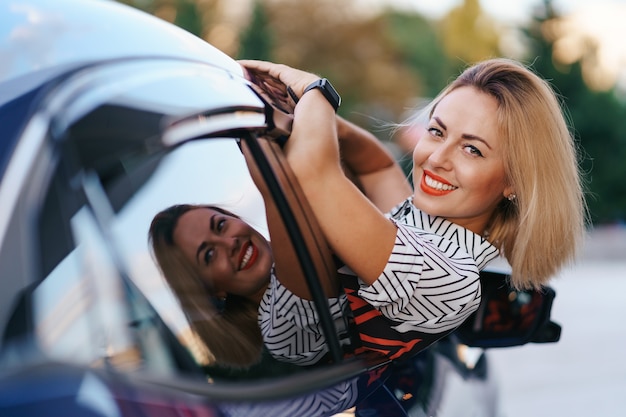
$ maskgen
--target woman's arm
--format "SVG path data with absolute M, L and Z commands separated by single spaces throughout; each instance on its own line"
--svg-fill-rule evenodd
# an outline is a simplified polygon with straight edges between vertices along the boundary
M 382 213 L 343 173 L 340 162 L 335 113 L 324 97 L 319 91 L 313 90 L 302 96 L 295 110 L 292 134 L 285 148 L 287 158 L 310 204 L 320 226 L 332 250 L 363 280 L 369 284 L 373 283 L 383 271 L 395 240 L 396 228 Z
M 337 126 L 342 162 L 347 176 L 358 185 L 367 196 L 381 211 L 386 212 L 410 195 L 412 191 L 403 171 L 387 148 L 372 134 L 366 130 L 342 118 L 337 115 Z M 273 102 L 280 103 L 280 107 L 293 111 L 295 104 L 287 89 L 287 85 L 300 97 L 304 89 L 312 82 L 320 78 L 316 75 L 301 71 L 279 64 L 275 64 L 259 61 L 241 60 L 240 63 L 244 68 L 247 78 L 256 84 Z
M 292 89 L 300 99 L 294 110 L 294 119 L 292 133 L 284 148 L 287 159 L 307 199 L 327 241 L 334 253 L 340 258 L 366 283 L 371 284 L 376 280 L 383 270 L 391 253 L 395 241 L 396 227 L 344 174 L 341 166 L 338 137 L 338 122 L 333 108 L 319 90 L 315 89 L 303 94 L 306 87 L 320 77 L 282 65 L 259 61 L 239 61 L 249 72 L 267 74 Z M 361 166 L 355 163 L 355 167 Z
M 387 148 L 370 132 L 342 118 L 337 115 L 337 129 L 341 159 L 343 163 L 350 173 L 355 175 L 359 184 L 368 198 L 383 212 L 387 212 L 392 208 L 412 194 L 412 189 L 403 171 Z

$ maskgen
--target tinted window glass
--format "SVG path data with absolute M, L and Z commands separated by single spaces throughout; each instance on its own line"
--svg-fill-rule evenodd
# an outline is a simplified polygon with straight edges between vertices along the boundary
M 146 369 L 161 372 L 194 372 L 200 369 L 209 380 L 260 377 L 293 372 L 298 366 L 271 358 L 261 337 L 258 305 L 251 305 L 249 295 L 262 295 L 265 287 L 236 289 L 248 295 L 232 296 L 230 285 L 243 285 L 223 274 L 218 288 L 215 271 L 198 273 L 201 266 L 209 266 L 216 250 L 203 239 L 193 242 L 191 262 L 179 263 L 184 251 L 168 251 L 169 274 L 160 268 L 147 236 L 155 215 L 176 205 L 209 206 L 221 216 L 211 216 L 210 227 L 194 228 L 220 235 L 221 228 L 245 224 L 257 241 L 246 238 L 229 257 L 234 271 L 245 271 L 267 259 L 267 272 L 273 266 L 263 200 L 248 171 L 237 136 L 258 133 L 264 122 L 262 103 L 244 84 L 212 68 L 155 62 L 138 64 L 125 63 L 85 74 L 91 88 L 83 89 L 84 81 L 75 83 L 81 88 L 65 88 L 67 106 L 57 105 L 58 117 L 53 121 L 62 149 L 60 163 L 45 201 L 44 220 L 40 226 L 45 279 L 34 293 L 37 310 L 35 327 L 39 342 L 47 354 L 94 365 L 106 362 L 129 370 Z M 336 307 L 334 318 L 336 327 L 342 326 L 341 306 Z M 296 259 L 293 276 L 304 276 Z M 174 227 L 164 238 L 171 246 Z M 291 245 L 287 238 L 271 245 Z M 309 304 L 311 315 L 317 314 L 314 302 Z M 325 349 L 320 349 L 319 359 L 324 359 Z M 323 348 L 325 339 L 316 336 Z
M 215 365 L 215 361 L 210 348 L 206 346 L 190 324 L 201 316 L 215 314 L 212 302 L 207 292 L 205 300 L 199 300 L 207 311 L 193 311 L 187 302 L 178 298 L 170 289 L 158 268 L 148 243 L 148 233 L 151 222 L 157 213 L 174 205 L 187 204 L 216 206 L 236 214 L 268 238 L 263 201 L 249 175 L 242 155 L 235 141 L 224 139 L 211 139 L 184 144 L 168 155 L 159 165 L 150 178 L 116 215 L 111 224 L 111 230 L 114 242 L 129 269 L 129 274 L 183 345 L 187 347 L 201 366 Z M 229 335 L 215 333 L 216 337 L 224 338 Z M 225 340 L 225 344 L 238 342 Z
M 141 297 L 131 299 L 132 290 L 126 288 L 97 223 L 89 210 L 85 206 L 72 217 L 71 226 L 77 245 L 35 290 L 33 296 L 35 332 L 39 346 L 47 356 L 99 367 L 107 365 L 128 371 L 134 371 L 148 368 L 153 372 L 172 372 L 174 365 L 173 357 L 161 341 L 154 324 L 157 318 Z
M 236 368 L 219 362 L 213 354 L 211 346 L 214 340 L 207 341 L 195 331 L 194 322 L 209 318 L 219 309 L 207 294 L 197 294 L 207 311 L 198 311 L 197 305 L 190 307 L 172 291 L 156 263 L 148 239 L 148 231 L 153 218 L 160 211 L 177 204 L 214 205 L 236 214 L 264 237 L 268 238 L 263 201 L 248 172 L 243 156 L 235 139 L 207 139 L 189 142 L 178 147 L 156 162 L 152 156 L 137 160 L 121 175 L 107 179 L 107 188 L 99 188 L 106 200 L 86 198 L 87 204 L 70 217 L 70 226 L 75 246 L 49 274 L 33 293 L 36 308 L 35 330 L 39 344 L 47 355 L 97 366 L 108 363 L 126 371 L 145 370 L 156 372 L 194 372 L 200 369 L 212 380 L 264 377 L 289 373 L 301 368 L 272 359 L 260 344 L 259 363 Z M 213 334 L 220 344 L 233 349 L 241 342 L 230 332 L 217 331 Z M 98 214 L 108 210 L 112 215 L 103 226 Z M 109 202 L 117 199 L 119 207 L 115 211 Z M 89 208 L 89 203 L 106 207 L 94 207 L 95 216 Z M 97 180 L 91 187 L 101 187 Z

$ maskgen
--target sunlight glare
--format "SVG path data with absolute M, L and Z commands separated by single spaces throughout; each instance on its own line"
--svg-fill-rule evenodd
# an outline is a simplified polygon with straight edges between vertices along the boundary
M 583 75 L 590 88 L 601 91 L 610 89 L 616 84 L 626 69 L 626 48 L 622 40 L 626 35 L 626 29 L 622 21 L 626 13 L 626 5 L 606 5 L 601 6 L 585 7 L 580 9 L 568 16 L 553 22 L 546 26 L 545 34 L 555 40 L 554 47 L 554 58 L 565 65 L 581 60 L 582 64 Z

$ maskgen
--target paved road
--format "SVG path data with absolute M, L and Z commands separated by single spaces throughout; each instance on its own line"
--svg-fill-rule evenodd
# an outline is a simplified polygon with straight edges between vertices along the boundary
M 502 417 L 622 417 L 626 415 L 626 235 L 623 229 L 605 230 L 595 235 L 602 238 L 588 242 L 585 258 L 578 265 L 563 272 L 552 284 L 558 294 L 553 307 L 552 318 L 563 326 L 561 339 L 557 344 L 536 345 L 490 351 L 491 362 L 496 370 L 502 391 Z

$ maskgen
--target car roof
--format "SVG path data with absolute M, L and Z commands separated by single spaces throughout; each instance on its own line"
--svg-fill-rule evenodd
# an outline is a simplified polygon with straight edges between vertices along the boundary
M 148 14 L 111 0 L 7 0 L 0 3 L 0 57 L 2 64 L 0 71 L 0 83 L 36 70 L 71 64 L 81 65 L 90 62 L 132 57 L 163 57 L 195 60 L 222 67 L 232 72 L 242 74 L 241 67 L 231 58 L 203 40 L 180 28 Z
M 3 129 L 0 145 L 0 177 L 4 171 L 24 125 L 47 90 L 59 80 L 81 68 L 95 64 L 125 59 L 148 58 L 160 58 L 179 59 L 204 63 L 219 67 L 235 74 L 242 75 L 242 69 L 234 60 L 208 43 L 186 31 L 151 15 L 111 0 L 7 0 L 0 3 L 0 117 L 0 125 Z

